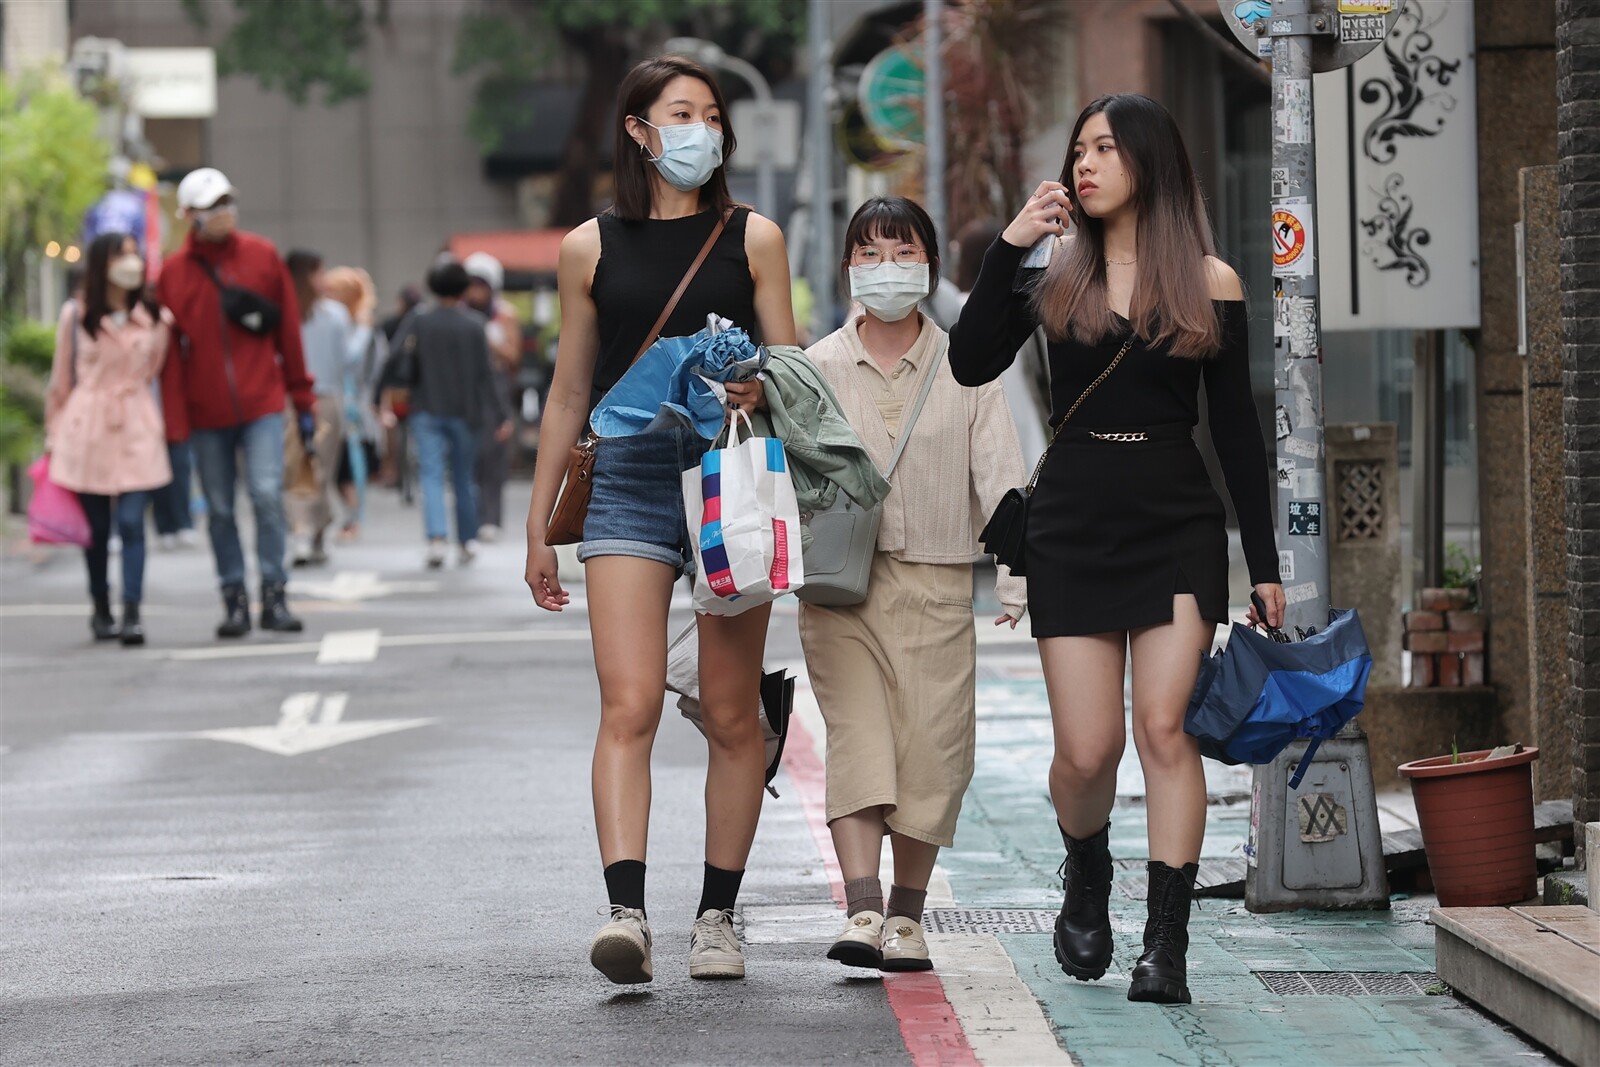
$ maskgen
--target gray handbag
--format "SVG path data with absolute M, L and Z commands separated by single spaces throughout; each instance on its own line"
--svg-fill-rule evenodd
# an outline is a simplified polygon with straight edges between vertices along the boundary
M 841 491 L 837 495 L 834 506 L 822 511 L 801 513 L 801 523 L 811 531 L 811 543 L 804 553 L 805 584 L 795 593 L 799 600 L 819 606 L 849 606 L 862 603 L 866 598 L 882 512 L 881 505 L 868 509 L 860 507 Z M 884 478 L 891 479 L 931 390 L 941 362 L 935 359 L 929 367 L 908 419 L 904 424 Z

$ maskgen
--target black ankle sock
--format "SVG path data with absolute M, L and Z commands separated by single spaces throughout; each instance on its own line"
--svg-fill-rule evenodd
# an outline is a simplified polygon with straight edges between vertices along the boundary
M 844 883 L 847 900 L 847 917 L 853 916 L 862 911 L 872 911 L 882 915 L 884 911 L 883 893 L 880 879 L 875 877 L 848 880 Z
M 700 915 L 709 910 L 725 910 L 734 908 L 744 873 L 744 870 L 730 871 L 705 863 L 703 889 L 696 915 Z
M 914 890 L 894 883 L 891 888 L 886 915 L 901 916 L 920 923 L 922 919 L 927 895 L 927 890 Z
M 610 904 L 644 911 L 644 900 L 646 865 L 643 861 L 623 860 L 611 864 L 603 869 Z

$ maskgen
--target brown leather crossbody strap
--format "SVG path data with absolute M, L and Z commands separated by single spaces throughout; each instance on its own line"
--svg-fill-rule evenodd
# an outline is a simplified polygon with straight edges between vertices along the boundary
M 724 231 L 731 214 L 731 210 L 719 220 L 662 311 L 634 358 L 634 362 L 638 361 L 659 337 L 668 320 L 693 279 Z

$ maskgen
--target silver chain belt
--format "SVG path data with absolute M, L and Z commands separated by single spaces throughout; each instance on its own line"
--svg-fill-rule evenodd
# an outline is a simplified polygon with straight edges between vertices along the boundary
M 1149 441 L 1148 433 L 1143 432 L 1103 433 L 1090 431 L 1089 436 L 1095 440 L 1114 443 L 1137 443 Z

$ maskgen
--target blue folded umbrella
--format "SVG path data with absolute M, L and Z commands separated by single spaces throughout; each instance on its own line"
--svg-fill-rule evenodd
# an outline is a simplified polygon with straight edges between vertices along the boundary
M 1320 741 L 1331 738 L 1362 709 L 1373 659 L 1356 611 L 1333 609 L 1327 629 L 1294 643 L 1275 630 L 1270 637 L 1243 625 L 1234 625 L 1226 647 L 1203 660 L 1185 719 L 1185 731 L 1199 740 L 1202 754 L 1228 764 L 1268 764 L 1295 739 L 1312 740 L 1289 785 L 1297 789 Z
M 692 335 L 659 339 L 604 396 L 591 415 L 591 427 L 602 438 L 629 436 L 673 426 L 690 426 L 702 437 L 713 440 L 724 424 L 726 415 L 724 383 L 747 380 L 759 374 L 770 358 L 765 347 L 756 345 L 744 330 L 712 315 L 708 327 Z

